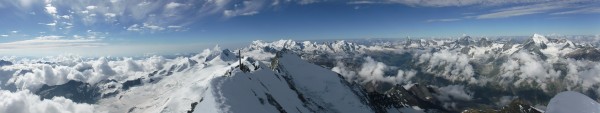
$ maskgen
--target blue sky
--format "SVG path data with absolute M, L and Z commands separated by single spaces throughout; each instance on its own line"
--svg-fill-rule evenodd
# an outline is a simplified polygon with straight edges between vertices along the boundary
M 458 37 L 464 34 L 474 36 L 528 36 L 534 33 L 569 35 L 600 35 L 600 2 L 589 0 L 564 1 L 560 0 L 531 0 L 527 1 L 519 0 L 385 0 L 346 1 L 338 0 L 254 0 L 247 1 L 229 0 L 32 0 L 5 0 L 0 2 L 0 56 L 37 56 L 67 54 L 76 54 L 86 56 L 129 56 L 149 54 L 167 54 L 197 52 L 217 44 L 227 47 L 240 47 L 254 40 L 274 40 L 283 39 L 306 40 L 332 39 L 426 37 Z

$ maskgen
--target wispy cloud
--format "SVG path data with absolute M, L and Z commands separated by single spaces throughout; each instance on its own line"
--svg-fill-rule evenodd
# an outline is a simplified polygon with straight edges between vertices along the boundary
M 510 4 L 527 3 L 545 2 L 542 0 L 359 0 L 357 1 L 351 1 L 347 3 L 352 4 L 402 4 L 410 6 L 421 7 L 456 7 L 477 5 L 484 6 L 494 6 Z
M 491 13 L 484 14 L 476 16 L 476 19 L 488 19 L 501 18 L 505 18 L 517 16 L 528 15 L 532 14 L 545 13 L 552 10 L 561 9 L 569 6 L 570 4 L 562 2 L 558 2 L 556 3 L 547 3 L 530 5 L 526 5 L 513 7 L 496 10 L 495 12 Z
M 598 7 L 587 7 L 583 8 L 573 10 L 558 12 L 550 14 L 552 15 L 558 15 L 575 14 L 587 14 L 600 13 L 600 8 Z
M 107 45 L 106 43 L 102 43 L 100 39 L 83 38 L 79 37 L 67 38 L 64 36 L 60 36 L 52 35 L 50 36 L 43 36 L 37 37 L 33 39 L 17 41 L 4 43 L 0 43 L 0 49 L 40 49 L 51 48 L 72 47 L 97 47 Z
M 450 3 L 443 5 L 433 5 L 436 6 L 459 6 L 478 5 L 484 5 L 484 6 L 492 4 L 497 5 L 509 4 L 513 4 L 517 6 L 504 7 L 497 9 L 488 9 L 494 7 L 481 7 L 481 10 L 491 10 L 487 13 L 474 13 L 472 12 L 462 13 L 455 18 L 437 19 L 430 19 L 425 22 L 446 22 L 463 20 L 468 19 L 493 19 L 506 18 L 536 14 L 564 15 L 565 14 L 581 14 L 600 13 L 600 8 L 594 7 L 591 5 L 581 5 L 584 4 L 597 4 L 597 1 L 586 0 L 564 1 L 534 1 L 500 1 L 496 2 L 492 1 L 484 1 L 474 2 L 470 1 L 461 3 L 463 5 Z M 355 3 L 373 3 L 369 2 L 361 1 Z M 579 8 L 574 10 L 569 10 L 567 9 Z
M 587 3 L 595 3 L 594 1 L 584 0 L 578 1 L 567 1 L 545 2 L 538 2 L 531 4 L 531 3 L 523 5 L 519 5 L 511 7 L 498 9 L 490 11 L 490 13 L 477 14 L 472 12 L 459 14 L 463 17 L 456 18 L 436 19 L 430 19 L 425 22 L 444 22 L 457 21 L 467 19 L 491 19 L 508 18 L 518 16 L 530 15 L 535 14 L 546 14 L 551 13 L 550 15 L 578 14 L 583 13 L 600 13 L 600 8 L 594 7 L 585 6 L 581 6 L 578 4 Z M 581 8 L 576 10 L 564 11 L 566 9 L 575 8 L 573 7 Z M 562 10 L 564 12 L 555 12 Z
M 246 16 L 258 14 L 260 9 L 262 9 L 263 8 L 265 4 L 263 3 L 257 2 L 245 1 L 241 3 L 246 7 L 241 8 L 237 8 L 225 10 L 223 11 L 223 15 L 226 17 L 242 16 Z

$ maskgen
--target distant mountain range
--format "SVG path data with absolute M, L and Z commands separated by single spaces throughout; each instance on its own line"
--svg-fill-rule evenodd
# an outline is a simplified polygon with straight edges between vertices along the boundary
M 31 60 L 0 60 L 0 97 L 6 100 L 0 100 L 0 112 L 60 112 L 64 111 L 75 112 L 191 112 L 204 113 L 210 112 L 255 113 L 283 113 L 298 112 L 331 113 L 460 112 L 522 112 L 526 113 L 551 112 L 562 112 L 573 109 L 568 104 L 587 106 L 580 110 L 598 112 L 598 103 L 600 83 L 600 62 L 600 53 L 597 47 L 592 44 L 578 43 L 565 39 L 555 39 L 535 34 L 527 40 L 520 42 L 508 39 L 473 38 L 468 36 L 457 39 L 410 39 L 394 41 L 342 41 L 320 42 L 284 40 L 271 42 L 255 41 L 247 47 L 237 50 L 222 49 L 218 47 L 205 50 L 201 53 L 173 58 L 154 56 L 141 59 L 106 57 L 97 58 L 63 57 L 53 61 Z M 574 98 L 582 101 L 562 102 Z

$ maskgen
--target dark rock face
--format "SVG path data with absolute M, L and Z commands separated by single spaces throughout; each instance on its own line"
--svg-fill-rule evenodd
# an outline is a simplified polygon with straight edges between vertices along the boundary
M 469 45 L 474 42 L 471 40 L 473 39 L 469 36 L 466 36 L 464 37 L 463 37 L 456 41 L 457 44 L 462 45 L 468 46 Z
M 394 87 L 383 93 L 377 92 L 369 92 L 367 96 L 372 107 L 375 112 L 380 113 L 386 113 L 388 109 L 393 108 L 399 109 L 402 108 L 417 106 L 424 109 L 428 112 L 452 112 L 447 110 L 441 106 L 439 106 L 439 102 L 431 95 L 433 90 L 432 88 L 416 84 L 408 90 L 404 89 L 401 85 L 395 85 Z
M 525 50 L 540 57 L 541 59 L 546 60 L 548 57 L 544 55 L 541 51 L 541 50 L 546 48 L 548 47 L 544 44 L 539 44 L 539 45 L 533 42 L 533 41 L 530 41 L 526 42 L 526 43 L 522 45 L 522 47 L 519 51 Z
M 481 38 L 478 42 L 477 45 L 480 47 L 488 47 L 492 46 L 492 41 L 490 41 L 485 38 Z
M 142 85 L 142 78 L 137 78 L 139 79 L 131 80 L 127 81 L 122 84 L 122 88 L 123 90 L 127 90 L 131 88 L 132 87 L 140 85 Z
M 43 86 L 37 91 L 34 93 L 45 99 L 50 99 L 57 96 L 61 96 L 71 100 L 78 103 L 86 103 L 91 104 L 95 103 L 101 98 L 101 94 L 99 91 L 100 88 L 95 86 L 90 85 L 90 84 L 72 80 L 71 80 L 66 83 L 61 85 L 57 85 L 51 86 L 45 85 Z
M 13 63 L 9 61 L 1 60 L 0 61 L 0 67 L 5 66 L 13 65 Z
M 584 60 L 582 59 L 593 61 L 600 61 L 600 51 L 592 47 L 587 47 L 583 48 L 580 48 L 572 52 L 565 55 L 565 57 L 570 58 L 572 58 L 578 60 Z
M 537 109 L 536 109 L 532 106 L 530 104 L 518 99 L 514 100 L 510 103 L 510 104 L 499 109 L 484 108 L 480 109 L 470 109 L 462 111 L 462 113 L 541 113 L 543 112 Z

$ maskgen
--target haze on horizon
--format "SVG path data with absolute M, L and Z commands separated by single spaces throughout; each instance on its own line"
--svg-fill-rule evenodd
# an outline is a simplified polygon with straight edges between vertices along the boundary
M 600 2 L 592 0 L 575 0 L 571 1 L 553 0 L 533 0 L 529 1 L 515 0 L 498 1 L 494 0 L 415 0 L 353 0 L 349 1 L 335 0 L 331 1 L 311 0 L 294 0 L 290 1 L 276 0 L 251 1 L 233 0 L 172 0 L 156 1 L 134 0 L 106 0 L 90 1 L 68 0 L 0 0 L 0 22 L 0 56 L 40 56 L 66 54 L 76 54 L 88 56 L 108 56 L 181 53 L 198 52 L 206 48 L 211 48 L 217 44 L 226 47 L 238 47 L 254 40 L 273 40 L 282 39 L 305 40 L 373 38 L 436 37 L 459 37 L 464 34 L 472 36 L 530 36 L 535 33 L 546 35 L 600 35 Z

